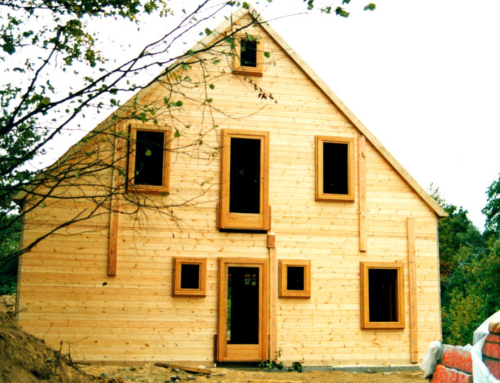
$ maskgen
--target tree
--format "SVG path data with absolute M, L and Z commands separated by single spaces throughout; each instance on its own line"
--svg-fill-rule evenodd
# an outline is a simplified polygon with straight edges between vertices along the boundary
M 5 71 L 0 87 L 0 103 L 2 111 L 0 118 L 0 231 L 13 233 L 0 239 L 3 261 L 6 262 L 28 250 L 48 236 L 72 224 L 93 218 L 120 207 L 112 202 L 115 197 L 123 198 L 135 206 L 133 214 L 142 209 L 154 209 L 169 216 L 173 216 L 172 204 L 155 201 L 139 193 L 132 195 L 124 193 L 126 152 L 116 156 L 117 150 L 133 143 L 127 132 L 116 128 L 124 119 L 158 124 L 158 114 L 169 115 L 175 138 L 190 136 L 190 142 L 176 149 L 210 160 L 219 148 L 203 145 L 203 138 L 214 126 L 183 126 L 175 117 L 183 108 L 184 90 L 196 87 L 204 90 L 202 98 L 190 101 L 198 103 L 209 120 L 214 109 L 208 93 L 212 86 L 206 76 L 199 81 L 192 80 L 190 72 L 195 65 L 202 72 L 207 70 L 207 54 L 211 64 L 231 58 L 237 32 L 251 37 L 250 27 L 258 22 L 258 15 L 248 23 L 234 27 L 229 35 L 219 36 L 180 54 L 171 54 L 173 47 L 192 31 L 201 30 L 203 35 L 211 36 L 214 32 L 205 25 L 209 19 L 227 9 L 231 13 L 237 8 L 250 9 L 246 2 L 203 0 L 197 3 L 186 2 L 184 7 L 157 0 L 83 0 L 79 2 L 60 0 L 24 2 L 17 0 L 8 0 L 1 3 L 0 43 Z M 119 18 L 136 24 L 149 15 L 162 18 L 168 27 L 162 36 L 117 64 L 107 59 L 99 49 L 98 36 L 91 27 L 94 20 L 107 21 Z M 45 154 L 50 143 L 88 111 L 104 112 L 121 106 L 120 95 L 133 94 L 155 83 L 168 90 L 170 97 L 146 102 L 138 97 L 130 99 L 126 105 L 87 136 L 61 160 L 49 166 L 35 167 L 33 162 Z M 68 197 L 57 192 L 63 188 L 76 188 L 80 191 L 72 200 L 91 201 L 94 207 L 80 212 L 70 219 L 49 229 L 34 241 L 19 247 L 16 238 L 22 219 L 55 199 L 63 200 Z M 154 78 L 139 82 L 141 73 L 155 67 L 167 68 Z M 346 17 L 350 14 L 342 7 L 327 6 L 320 9 L 324 13 Z M 266 98 L 273 96 L 246 77 L 247 84 L 255 91 L 255 97 Z M 20 210 L 10 198 L 20 194 L 24 196 L 24 209 Z M 112 174 L 117 181 L 110 185 L 104 174 Z M 208 186 L 200 184 L 200 196 L 207 192 Z M 314 8 L 314 0 L 308 0 L 308 11 Z M 365 9 L 373 10 L 376 6 L 369 4 Z M 106 144 L 95 145 L 98 140 Z M 203 60 L 197 57 L 205 53 Z M 188 205 L 194 201 L 182 201 Z
M 500 235 L 500 174 L 499 179 L 493 182 L 489 187 L 486 193 L 488 197 L 486 207 L 481 211 L 486 217 L 485 229 L 488 236 L 494 236 L 498 238 Z

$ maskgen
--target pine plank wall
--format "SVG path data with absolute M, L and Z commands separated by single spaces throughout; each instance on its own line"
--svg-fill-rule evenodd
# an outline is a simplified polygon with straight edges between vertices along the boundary
M 437 230 L 437 215 L 367 140 L 365 152 L 367 252 L 360 252 L 358 164 L 355 160 L 355 203 L 315 201 L 315 135 L 354 137 L 356 158 L 361 134 L 332 102 L 260 26 L 253 30 L 263 38 L 260 49 L 271 53 L 264 61 L 264 76 L 250 78 L 278 101 L 258 99 L 258 93 L 243 77 L 231 74 L 230 64 L 224 57 L 218 65 L 210 63 L 202 69 L 198 64 L 185 72 L 195 83 L 208 73 L 215 88 L 184 86 L 183 108 L 160 111 L 157 119 L 173 130 L 177 127 L 181 135 L 172 141 L 170 196 L 150 195 L 173 205 L 174 220 L 159 212 L 150 211 L 118 217 L 117 276 L 107 276 L 110 216 L 105 208 L 100 216 L 62 229 L 22 256 L 20 281 L 19 322 L 22 328 L 57 348 L 62 339 L 75 360 L 95 362 L 129 362 L 184 361 L 210 364 L 214 359 L 214 337 L 217 333 L 218 285 L 218 257 L 269 258 L 266 234 L 222 233 L 216 228 L 216 210 L 219 197 L 220 161 L 220 128 L 270 132 L 270 203 L 272 210 L 272 231 L 276 236 L 277 259 L 310 260 L 312 269 L 311 299 L 277 299 L 278 348 L 283 350 L 281 360 L 286 362 L 301 361 L 310 366 L 337 365 L 394 365 L 410 363 L 410 340 L 408 238 L 407 219 L 414 218 L 418 328 L 418 356 L 422 355 L 430 341 L 441 338 Z M 360 261 L 404 262 L 405 330 L 362 330 L 360 326 Z M 172 297 L 173 256 L 208 258 L 207 297 Z M 93 207 L 92 202 L 48 200 L 45 208 L 37 208 L 25 218 L 24 245 L 80 211 Z M 154 86 L 143 101 L 160 106 L 168 94 L 164 86 Z M 83 179 L 81 188 L 60 190 L 64 194 L 98 191 L 98 186 L 86 186 Z M 200 128 L 204 130 L 203 145 L 190 147 Z M 211 110 L 189 99 L 213 99 Z M 103 173 L 100 181 L 111 183 L 111 176 Z M 124 203 L 122 209 L 130 211 L 134 208 Z

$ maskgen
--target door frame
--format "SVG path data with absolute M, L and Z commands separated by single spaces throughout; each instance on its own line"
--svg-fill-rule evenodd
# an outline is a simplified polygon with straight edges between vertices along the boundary
M 219 302 L 217 348 L 217 361 L 222 362 L 236 362 L 245 361 L 250 362 L 263 361 L 268 359 L 269 321 L 269 282 L 268 259 L 239 258 L 219 258 Z M 259 343 L 256 345 L 227 345 L 227 289 L 228 267 L 255 267 L 259 268 Z

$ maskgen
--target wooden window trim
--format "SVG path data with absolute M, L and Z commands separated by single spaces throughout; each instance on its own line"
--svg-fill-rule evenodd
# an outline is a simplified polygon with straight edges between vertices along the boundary
M 234 42 L 235 47 L 233 53 L 233 74 L 263 77 L 263 48 L 264 40 L 261 36 L 257 35 L 252 35 L 257 42 L 256 63 L 257 63 L 256 67 L 244 66 L 241 65 L 240 57 L 241 53 L 241 41 L 247 41 L 247 35 L 245 34 L 239 33 L 235 35 Z
M 206 285 L 207 263 L 207 258 L 196 258 L 174 257 L 174 276 L 173 291 L 172 289 L 173 296 L 185 296 L 206 297 Z M 182 265 L 199 265 L 199 289 L 186 289 L 181 288 L 181 271 Z
M 138 193 L 162 193 L 169 194 L 170 188 L 170 169 L 171 147 L 171 131 L 159 128 L 155 125 L 135 124 L 131 124 L 129 133 L 130 137 L 129 145 L 128 166 L 128 171 L 127 192 Z M 164 132 L 163 173 L 163 184 L 158 186 L 154 185 L 135 185 L 132 180 L 134 179 L 135 171 L 136 146 L 137 132 L 139 131 L 154 132 Z
M 316 136 L 316 201 L 328 201 L 351 202 L 355 202 L 354 179 L 354 169 L 355 165 L 354 158 L 354 149 L 355 139 L 348 137 L 317 136 Z M 348 194 L 332 194 L 323 192 L 323 142 L 332 143 L 340 143 L 348 145 Z
M 280 278 L 279 285 L 279 298 L 311 298 L 311 261 L 307 260 L 279 260 L 279 274 Z M 296 290 L 287 290 L 287 271 L 289 266 L 294 267 L 304 267 L 304 290 L 300 291 Z
M 270 230 L 269 186 L 269 145 L 270 137 L 269 132 L 253 131 L 247 131 L 223 129 L 221 132 L 222 138 L 221 171 L 220 199 L 219 208 L 219 229 L 258 230 Z M 260 205 L 259 214 L 241 213 L 232 213 L 229 211 L 230 183 L 230 167 L 231 145 L 231 138 L 261 139 L 261 162 Z
M 361 262 L 361 272 L 361 325 L 362 329 L 405 329 L 405 313 L 404 290 L 404 264 L 400 262 L 396 262 L 392 263 L 388 262 Z M 370 322 L 369 317 L 369 280 L 368 271 L 371 269 L 394 269 L 398 271 L 397 282 L 397 301 L 396 305 L 398 312 L 397 314 L 398 320 L 394 322 Z

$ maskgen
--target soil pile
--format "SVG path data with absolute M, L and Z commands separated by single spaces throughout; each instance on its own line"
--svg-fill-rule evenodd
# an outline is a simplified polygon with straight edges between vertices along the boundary
M 22 331 L 15 323 L 13 316 L 15 304 L 13 296 L 0 296 L 0 383 L 37 383 L 41 382 L 68 383 L 82 383 L 102 381 L 77 370 L 71 366 L 71 362 L 68 357 L 46 346 L 44 341 Z

